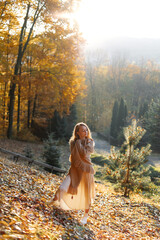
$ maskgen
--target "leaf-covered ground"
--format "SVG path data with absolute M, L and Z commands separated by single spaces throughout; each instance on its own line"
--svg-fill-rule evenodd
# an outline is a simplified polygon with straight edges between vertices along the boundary
M 64 178 L 46 172 L 42 172 L 30 167 L 24 166 L 26 165 L 0 158 L 1 186 L 1 196 L 0 203 L 1 207 L 0 218 L 0 239 L 84 239 L 112 239 L 110 240 L 117 239 L 160 239 L 160 207 L 158 203 L 157 204 L 143 199 L 139 197 L 132 197 L 132 199 L 127 199 L 120 195 L 118 195 L 112 191 L 110 186 L 96 182 L 96 197 L 90 211 L 87 225 L 83 226 L 79 223 L 83 213 L 82 211 L 64 211 L 48 204 L 48 203 L 53 197 L 56 190 Z

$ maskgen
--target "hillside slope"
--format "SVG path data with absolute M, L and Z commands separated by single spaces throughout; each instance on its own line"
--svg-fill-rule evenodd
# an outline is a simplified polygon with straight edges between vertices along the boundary
M 87 239 L 141 239 L 160 239 L 160 215 L 159 206 L 152 202 L 145 201 L 139 197 L 132 198 L 131 200 L 124 197 L 113 192 L 110 186 L 102 183 L 96 183 L 96 196 L 95 201 L 90 211 L 87 226 L 82 226 L 79 222 L 83 213 L 82 211 L 65 211 L 58 209 L 54 206 L 50 207 L 48 203 L 52 198 L 57 188 L 63 179 L 64 178 L 45 172 L 41 172 L 33 168 L 28 167 L 19 163 L 15 163 L 9 160 L 0 158 L 1 184 L 1 194 L 0 205 L 2 206 L 1 210 L 0 229 L 0 239 L 35 239 Z

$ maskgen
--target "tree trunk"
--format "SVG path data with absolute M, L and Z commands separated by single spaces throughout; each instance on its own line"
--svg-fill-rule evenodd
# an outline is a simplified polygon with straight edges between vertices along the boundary
M 9 122 L 7 134 L 7 137 L 10 139 L 12 135 L 12 131 L 13 119 L 14 103 L 15 96 L 15 92 L 16 84 L 12 82 L 11 83 L 9 97 L 10 97 L 9 108 Z
M 31 72 L 32 58 L 28 52 L 28 56 L 30 56 L 30 61 L 28 62 L 27 60 L 27 65 L 29 66 L 29 70 L 30 74 L 28 84 L 28 109 L 27 124 L 28 129 L 30 126 L 31 112 Z
M 10 138 L 12 137 L 12 133 L 13 119 L 14 106 L 15 94 L 16 83 L 15 82 L 16 78 L 18 75 L 21 67 L 22 53 L 22 43 L 20 43 L 19 48 L 19 50 L 17 60 L 15 67 L 15 69 L 13 79 L 10 86 L 10 91 L 9 95 L 10 99 L 9 106 L 9 122 L 7 134 L 7 137 Z
M 90 126 L 92 131 L 95 131 L 96 121 L 96 115 L 95 113 L 96 99 L 95 85 L 94 78 L 94 71 L 93 67 L 91 67 L 88 69 L 89 83 L 90 81 L 91 91 L 91 118 L 92 120 Z
M 3 99 L 3 133 L 5 137 L 6 123 L 6 95 L 7 87 L 7 83 L 5 82 L 4 90 Z
M 37 95 L 38 94 L 35 94 L 33 106 L 32 114 L 32 118 L 31 127 L 33 126 L 33 120 L 35 116 L 36 105 Z
M 21 93 L 21 87 L 19 82 L 18 87 L 18 105 L 17 120 L 17 134 L 19 132 L 20 124 L 20 107 Z M 21 65 L 20 65 L 19 80 L 21 83 L 21 69 L 22 71 Z
M 20 126 L 20 105 L 21 93 L 21 89 L 19 84 L 18 86 L 18 106 L 17 119 L 17 134 L 19 132 Z
M 9 122 L 7 134 L 7 137 L 10 138 L 12 137 L 12 133 L 13 119 L 14 106 L 15 94 L 16 83 L 15 82 L 16 78 L 18 75 L 19 71 L 21 67 L 22 54 L 19 48 L 19 52 L 16 65 L 15 64 L 15 69 L 13 79 L 12 83 L 11 81 L 10 89 L 9 98 L 10 96 L 9 109 Z
M 26 16 L 25 16 L 23 24 L 21 30 L 19 41 L 19 46 L 17 60 L 14 73 L 13 82 L 11 82 L 10 91 L 10 95 L 9 93 L 10 98 L 9 109 L 9 123 L 8 127 L 7 136 L 9 138 L 11 138 L 12 134 L 13 116 L 14 106 L 15 92 L 16 84 L 15 82 L 16 76 L 18 76 L 21 65 L 22 59 L 27 47 L 30 40 L 31 35 L 33 31 L 34 26 L 39 15 L 42 9 L 42 6 L 39 10 L 39 2 L 35 11 L 34 18 L 26 41 L 23 46 L 23 39 L 24 37 L 27 24 L 29 13 L 31 5 L 32 4 L 28 3 L 27 8 Z
M 131 153 L 131 145 L 129 145 L 129 154 L 127 164 L 127 171 L 125 181 L 124 180 L 125 185 L 124 192 L 124 196 L 127 197 L 128 195 L 128 188 L 127 184 L 129 183 L 129 175 L 130 167 L 129 169 L 130 165 Z
M 28 112 L 27 125 L 28 129 L 30 126 L 30 112 L 31 102 L 29 98 L 28 103 Z
M 9 46 L 8 48 L 10 41 L 10 36 L 9 34 L 10 28 L 8 25 L 8 33 L 7 44 L 8 42 L 7 46 L 6 59 L 7 63 L 6 72 L 6 77 L 4 89 L 3 100 L 3 133 L 5 137 L 6 135 L 6 109 L 7 103 L 6 105 L 7 100 L 6 102 L 7 94 L 7 86 L 9 79 L 8 81 L 9 75 Z

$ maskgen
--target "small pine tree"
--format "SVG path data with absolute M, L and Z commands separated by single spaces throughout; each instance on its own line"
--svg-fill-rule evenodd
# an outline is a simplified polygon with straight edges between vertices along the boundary
M 33 156 L 34 156 L 31 148 L 28 144 L 24 149 L 23 152 L 25 156 L 29 158 L 33 158 Z
M 42 155 L 44 159 L 45 158 L 47 164 L 57 167 L 61 168 L 59 161 L 60 154 L 57 148 L 54 144 L 53 137 L 53 133 L 49 135 L 48 139 L 44 141 L 44 150 Z M 44 169 L 48 171 L 51 172 L 51 170 L 47 168 Z M 56 171 L 52 171 L 55 173 L 56 173 Z
M 146 176 L 148 171 L 149 171 L 149 168 L 145 167 L 144 164 L 148 161 L 146 157 L 151 153 L 150 147 L 149 143 L 146 147 L 143 147 L 140 149 L 137 148 L 137 145 L 145 133 L 147 131 L 142 128 L 138 126 L 137 128 L 137 124 L 136 120 L 132 120 L 132 125 L 124 128 L 124 131 L 125 141 L 122 146 L 122 149 L 118 150 L 115 150 L 115 146 L 111 148 L 111 154 L 107 157 L 110 162 L 109 164 L 105 165 L 105 173 L 108 179 L 116 184 L 116 188 L 123 190 L 124 194 L 124 196 L 129 196 L 129 192 L 134 189 L 141 188 L 142 189 L 146 187 L 145 185 L 150 182 L 150 177 Z M 146 177 L 142 178 L 144 176 Z

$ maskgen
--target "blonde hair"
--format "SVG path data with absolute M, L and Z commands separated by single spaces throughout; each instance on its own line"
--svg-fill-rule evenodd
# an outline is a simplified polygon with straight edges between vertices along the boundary
M 79 135 L 76 133 L 78 132 L 80 127 L 83 126 L 85 126 L 87 128 L 88 134 L 87 138 L 92 139 L 91 132 L 88 126 L 86 126 L 88 125 L 82 122 L 79 123 L 77 123 L 74 128 L 72 135 L 69 141 L 69 144 L 72 144 L 70 143 L 77 141 L 75 140 L 79 139 Z

